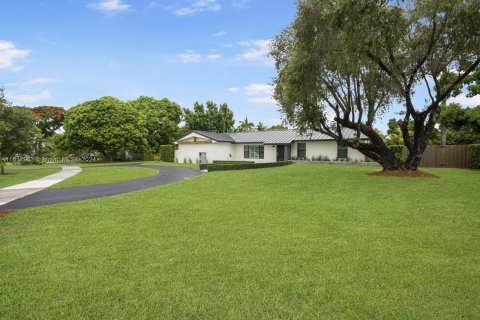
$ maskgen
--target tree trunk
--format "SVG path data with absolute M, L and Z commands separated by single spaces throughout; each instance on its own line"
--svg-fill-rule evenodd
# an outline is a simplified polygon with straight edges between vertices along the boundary
M 0 164 L 0 174 L 3 175 L 5 174 L 4 166 L 5 168 L 5 166 L 3 162 L 1 163 Z
M 441 135 L 440 138 L 440 145 L 445 146 L 447 143 L 447 128 L 445 126 L 441 125 L 440 126 Z

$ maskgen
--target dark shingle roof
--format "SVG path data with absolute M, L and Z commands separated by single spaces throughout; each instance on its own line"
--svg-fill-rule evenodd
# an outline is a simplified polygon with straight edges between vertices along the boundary
M 206 137 L 219 142 L 228 142 L 235 143 L 235 140 L 227 133 L 215 133 L 206 131 L 194 130 L 195 131 L 191 131 Z
M 322 133 L 314 131 L 308 132 L 302 135 L 296 130 L 261 131 L 226 133 L 215 133 L 204 131 L 194 130 L 194 132 L 211 139 L 219 142 L 242 143 L 251 143 L 274 144 L 289 144 L 296 141 L 313 141 L 334 140 L 334 139 Z M 351 139 L 356 137 L 356 131 L 351 129 L 343 128 L 343 135 L 345 139 Z M 365 135 L 361 134 L 360 139 L 368 139 Z

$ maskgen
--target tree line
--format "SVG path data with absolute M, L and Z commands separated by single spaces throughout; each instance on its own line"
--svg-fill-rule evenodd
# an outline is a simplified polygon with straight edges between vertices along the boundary
M 223 132 L 265 130 L 279 130 L 287 128 L 281 125 L 267 127 L 261 122 L 256 126 L 246 118 L 235 127 L 234 114 L 226 102 L 220 105 L 208 100 L 205 105 L 197 101 L 192 110 L 185 108 L 167 98 L 159 99 L 143 96 L 131 101 L 124 101 L 108 96 L 81 103 L 67 110 L 61 107 L 51 106 L 41 106 L 32 108 L 13 106 L 6 100 L 4 90 L 0 88 L 0 158 L 12 157 L 16 154 L 32 154 L 38 157 L 49 156 L 79 155 L 83 153 L 95 151 L 101 153 L 106 160 L 110 161 L 120 154 L 130 151 L 149 155 L 158 153 L 161 145 L 171 144 L 175 140 L 193 130 L 202 130 L 214 132 Z

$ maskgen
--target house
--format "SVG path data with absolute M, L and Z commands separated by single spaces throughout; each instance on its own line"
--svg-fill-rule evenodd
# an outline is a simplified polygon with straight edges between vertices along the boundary
M 338 146 L 336 141 L 330 137 L 319 132 L 312 132 L 301 135 L 297 130 L 266 131 L 223 133 L 216 133 L 194 130 L 174 142 L 177 146 L 175 153 L 176 161 L 181 162 L 190 161 L 200 163 L 210 163 L 215 160 L 228 161 L 240 161 L 273 162 L 295 159 L 309 159 L 321 157 L 327 157 L 331 160 L 338 159 L 347 159 L 361 161 L 365 161 L 365 156 L 358 151 L 348 147 Z M 353 139 L 356 135 L 356 131 L 349 129 L 343 129 L 344 138 Z M 367 140 L 366 136 L 361 135 L 361 139 Z

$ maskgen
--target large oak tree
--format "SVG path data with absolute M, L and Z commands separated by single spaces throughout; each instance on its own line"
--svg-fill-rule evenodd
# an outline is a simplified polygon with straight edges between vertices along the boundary
M 78 150 L 87 149 L 100 152 L 108 161 L 112 161 L 117 154 L 127 151 L 136 151 L 140 152 L 144 151 L 147 145 L 147 137 L 148 131 L 145 126 L 146 120 L 144 115 L 131 105 L 116 98 L 107 96 L 94 100 L 85 102 L 70 109 L 65 112 L 64 123 L 65 136 L 70 147 Z
M 311 129 L 325 133 L 341 143 L 356 149 L 382 165 L 385 170 L 416 170 L 440 115 L 440 104 L 460 88 L 478 68 L 480 63 L 480 2 L 476 0 L 421 0 L 417 1 L 357 0 L 299 0 L 296 20 L 273 40 L 271 55 L 275 59 L 278 75 L 274 81 L 275 89 L 274 95 L 289 122 L 302 130 Z M 401 104 L 401 130 L 404 143 L 410 153 L 405 161 L 397 159 L 374 128 L 375 121 L 396 103 Z M 349 128 L 357 131 L 356 138 L 346 140 L 342 134 L 342 128 Z M 427 97 L 425 104 L 415 104 L 416 94 L 422 87 Z M 362 133 L 369 138 L 370 144 L 359 139 Z M 413 120 L 413 133 L 408 127 Z

